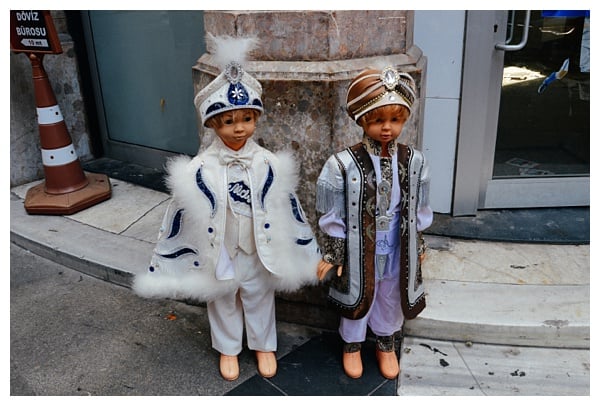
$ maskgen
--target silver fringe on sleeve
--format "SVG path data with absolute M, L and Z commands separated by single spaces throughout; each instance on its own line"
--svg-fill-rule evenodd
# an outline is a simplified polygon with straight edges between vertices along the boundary
M 316 208 L 318 212 L 325 214 L 330 213 L 333 209 L 335 214 L 340 218 L 345 218 L 345 181 L 341 169 L 335 156 L 331 156 L 327 161 L 324 166 L 317 181 L 316 200 Z

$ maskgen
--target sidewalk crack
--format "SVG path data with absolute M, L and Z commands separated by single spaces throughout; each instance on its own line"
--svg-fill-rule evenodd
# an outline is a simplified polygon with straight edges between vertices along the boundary
M 466 361 L 463 356 L 461 352 L 457 346 L 456 343 L 452 344 L 463 363 L 479 389 L 483 395 L 488 396 L 488 395 L 483 388 Z

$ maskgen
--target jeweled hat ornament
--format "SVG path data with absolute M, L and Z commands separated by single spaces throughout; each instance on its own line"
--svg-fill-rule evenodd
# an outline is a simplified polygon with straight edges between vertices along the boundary
M 222 71 L 219 75 L 195 96 L 194 103 L 200 114 L 203 126 L 212 117 L 224 112 L 240 109 L 254 109 L 263 112 L 263 105 L 261 99 L 262 85 L 243 68 L 248 54 L 257 44 L 256 38 L 217 37 L 208 34 L 206 38 L 207 48 L 213 56 L 213 60 Z
M 353 80 L 349 86 L 347 94 L 347 110 L 349 115 L 357 122 L 366 113 L 378 107 L 395 104 L 406 106 L 411 113 L 412 107 L 416 97 L 415 83 L 413 78 L 409 74 L 399 71 L 393 67 L 387 67 L 381 70 L 375 69 L 368 69 L 363 71 Z

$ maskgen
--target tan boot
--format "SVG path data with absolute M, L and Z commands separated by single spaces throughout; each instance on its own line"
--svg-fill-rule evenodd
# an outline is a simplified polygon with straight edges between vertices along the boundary
M 378 362 L 380 373 L 387 379 L 394 379 L 398 377 L 400 369 L 398 359 L 394 347 L 394 341 L 393 336 L 378 337 L 376 339 L 376 357 Z
M 354 379 L 361 378 L 363 371 L 361 356 L 361 343 L 345 343 L 343 351 L 343 364 L 344 370 L 347 376 Z
M 277 363 L 276 358 L 274 352 L 267 352 L 255 351 L 258 365 L 258 370 L 261 376 L 266 377 L 264 378 L 269 378 L 273 377 L 276 373 L 277 367 Z
M 239 369 L 238 360 L 237 356 L 232 356 L 221 354 L 220 359 L 220 372 L 222 376 L 225 380 L 232 381 L 236 380 L 239 376 Z

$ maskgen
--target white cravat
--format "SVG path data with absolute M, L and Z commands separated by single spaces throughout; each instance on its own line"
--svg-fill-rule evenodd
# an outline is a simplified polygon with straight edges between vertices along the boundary
M 236 151 L 231 149 L 223 144 L 219 150 L 219 162 L 224 165 L 240 164 L 242 166 L 246 168 L 251 167 L 252 161 L 254 155 L 253 148 L 250 147 L 248 141 L 240 150 Z

